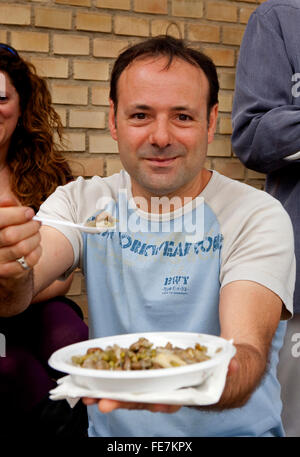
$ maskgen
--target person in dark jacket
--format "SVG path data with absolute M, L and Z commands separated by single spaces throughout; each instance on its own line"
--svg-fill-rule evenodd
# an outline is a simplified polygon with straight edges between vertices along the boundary
M 297 275 L 294 299 L 294 318 L 289 321 L 284 346 L 281 352 L 278 372 L 282 387 L 283 412 L 282 416 L 287 436 L 300 436 L 300 395 L 298 385 L 300 374 L 300 364 L 297 346 L 300 333 L 300 183 L 300 29 L 300 0 L 268 0 L 257 8 L 250 18 L 242 42 L 237 69 L 236 87 L 232 117 L 233 125 L 232 143 L 235 153 L 247 167 L 266 174 L 266 191 L 279 200 L 290 215 L 294 229 L 297 266 Z

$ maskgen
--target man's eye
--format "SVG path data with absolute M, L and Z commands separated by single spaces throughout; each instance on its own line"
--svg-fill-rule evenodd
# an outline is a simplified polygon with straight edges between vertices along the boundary
M 134 114 L 133 114 L 132 118 L 133 116 L 133 118 L 142 120 L 146 118 L 146 114 L 144 113 L 136 113 Z
M 186 114 L 181 113 L 178 115 L 178 119 L 181 121 L 185 121 L 192 120 L 191 116 L 190 116 Z

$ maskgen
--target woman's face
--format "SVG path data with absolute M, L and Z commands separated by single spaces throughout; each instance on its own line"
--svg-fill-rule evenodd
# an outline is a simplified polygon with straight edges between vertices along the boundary
M 0 70 L 0 152 L 1 156 L 5 156 L 8 150 L 11 138 L 18 122 L 20 114 L 20 103 L 19 96 L 15 88 L 12 84 L 10 79 L 6 73 Z

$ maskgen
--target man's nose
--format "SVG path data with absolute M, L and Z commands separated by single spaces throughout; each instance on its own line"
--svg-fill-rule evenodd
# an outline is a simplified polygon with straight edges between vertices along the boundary
M 158 120 L 153 124 L 152 129 L 152 130 L 149 137 L 149 141 L 151 145 L 156 146 L 160 148 L 164 148 L 172 143 L 172 138 L 169 125 L 168 124 L 167 120 Z

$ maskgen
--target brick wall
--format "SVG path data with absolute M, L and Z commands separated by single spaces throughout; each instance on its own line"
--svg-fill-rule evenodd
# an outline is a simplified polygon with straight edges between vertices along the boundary
M 264 175 L 246 169 L 234 155 L 230 144 L 231 126 L 231 113 L 235 80 L 235 68 L 242 36 L 250 15 L 263 0 L 76 0 L 0 0 L 0 41 L 11 44 L 26 58 L 32 61 L 40 73 L 48 79 L 55 106 L 62 118 L 67 141 L 66 156 L 71 159 L 74 174 L 96 175 L 107 176 L 121 169 L 115 142 L 110 137 L 108 126 L 108 99 L 109 75 L 114 59 L 124 47 L 146 37 L 168 32 L 173 36 L 185 38 L 192 46 L 202 50 L 212 57 L 218 68 L 221 89 L 220 94 L 220 113 L 215 141 L 209 147 L 207 166 L 235 179 L 241 180 L 259 188 L 264 188 Z M 80 272 L 76 271 L 70 295 L 86 310 L 86 302 L 83 279 Z

